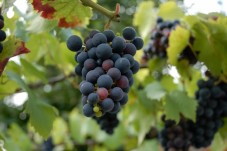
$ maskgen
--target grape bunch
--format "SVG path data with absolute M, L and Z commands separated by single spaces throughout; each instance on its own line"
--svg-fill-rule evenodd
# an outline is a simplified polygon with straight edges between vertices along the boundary
M 4 18 L 1 14 L 0 16 L 0 54 L 3 50 L 3 46 L 1 42 L 2 42 L 6 39 L 6 35 L 5 31 L 2 30 L 2 29 L 4 26 Z
M 107 113 L 106 114 L 99 118 L 95 117 L 93 117 L 100 126 L 101 130 L 102 130 L 111 135 L 112 134 L 113 134 L 115 128 L 118 126 L 119 122 L 118 117 L 117 119 L 117 114 L 113 114 Z
M 94 116 L 99 117 L 103 116 L 107 113 L 115 114 L 120 111 L 121 107 L 126 104 L 128 100 L 128 96 L 127 94 L 134 81 L 133 76 L 139 70 L 140 66 L 138 62 L 132 57 L 137 53 L 135 52 L 143 47 L 143 40 L 136 36 L 136 32 L 134 28 L 130 27 L 124 28 L 122 33 L 123 37 L 118 36 L 114 34 L 114 32 L 110 30 L 106 30 L 103 32 L 96 30 L 92 30 L 89 35 L 84 41 L 84 47 L 82 40 L 78 36 L 74 35 L 70 36 L 67 41 L 67 47 L 72 51 L 76 51 L 75 59 L 78 64 L 75 69 L 75 73 L 80 76 L 82 76 L 83 80 L 80 84 L 80 90 L 82 94 L 83 110 L 84 115 L 88 117 L 92 117 Z
M 191 126 L 192 132 L 195 137 L 192 138 L 192 142 L 195 147 L 197 148 L 206 147 L 210 145 L 211 144 L 215 134 L 218 130 L 219 128 L 223 126 L 224 122 L 222 118 L 227 117 L 227 84 L 223 82 L 216 84 L 217 80 L 215 80 L 215 78 L 210 77 L 207 81 L 201 80 L 199 80 L 197 84 L 198 84 L 199 89 L 200 90 L 196 91 L 196 98 L 198 102 L 198 105 L 196 115 L 196 122 L 191 124 Z
M 165 116 L 163 116 L 163 121 L 165 124 L 164 128 L 163 128 L 159 134 L 160 141 L 162 146 L 163 146 L 165 151 L 188 151 L 191 144 L 192 133 L 190 131 L 189 125 L 188 123 L 189 121 L 183 118 L 182 117 L 180 121 L 177 125 L 175 121 L 171 120 L 165 120 Z
M 176 27 L 180 25 L 180 22 L 177 20 L 170 22 L 172 21 L 165 21 L 161 18 L 159 17 L 156 21 L 156 25 L 154 29 L 152 30 L 151 35 L 150 41 L 146 47 L 144 49 L 144 53 L 142 59 L 145 63 L 146 62 L 151 58 L 155 56 L 159 57 L 160 58 L 166 58 L 167 56 L 167 50 L 169 43 L 169 37 L 171 33 L 171 31 L 175 29 Z M 179 56 L 178 58 L 179 60 L 186 59 L 188 60 L 190 64 L 194 64 L 198 61 L 197 60 L 195 56 L 189 46 L 186 46 L 186 47 Z M 193 43 L 194 39 L 191 37 L 189 41 L 191 43 Z

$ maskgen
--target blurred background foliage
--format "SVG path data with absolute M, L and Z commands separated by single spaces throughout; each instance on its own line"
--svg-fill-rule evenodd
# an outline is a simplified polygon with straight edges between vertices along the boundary
M 99 127 L 94 120 L 84 117 L 81 111 L 81 95 L 78 88 L 81 79 L 73 74 L 74 68 L 76 64 L 74 60 L 74 53 L 67 50 L 65 43 L 66 39 L 72 34 L 78 34 L 82 38 L 89 33 L 90 29 L 96 29 L 103 30 L 104 26 L 108 20 L 106 17 L 96 12 L 94 12 L 87 27 L 81 26 L 72 29 L 68 28 L 59 28 L 56 21 L 49 21 L 42 18 L 33 10 L 30 4 L 25 14 L 23 13 L 15 6 L 9 9 L 15 13 L 11 18 L 5 17 L 5 28 L 8 34 L 13 34 L 25 41 L 27 46 L 32 52 L 28 54 L 12 59 L 8 64 L 3 74 L 0 78 L 0 138 L 5 141 L 0 141 L 0 147 L 3 151 L 3 143 L 6 150 L 13 151 L 25 151 L 38 150 L 49 151 L 53 149 L 55 151 L 72 150 L 77 151 L 125 151 L 129 150 L 136 151 L 155 151 L 162 150 L 157 140 L 157 131 L 164 125 L 159 121 L 164 109 L 162 97 L 166 91 L 181 88 L 183 85 L 174 83 L 174 78 L 168 74 L 162 74 L 166 64 L 161 60 L 156 59 L 149 63 L 148 68 L 142 69 L 135 77 L 135 82 L 129 93 L 129 102 L 121 111 L 118 115 L 120 122 L 113 135 L 109 135 L 99 129 Z M 157 16 L 161 16 L 167 19 L 178 19 L 182 17 L 186 11 L 181 0 L 168 3 L 164 0 L 151 0 L 146 3 L 142 0 L 113 0 L 109 1 L 103 0 L 98 0 L 99 4 L 111 10 L 113 10 L 116 3 L 121 3 L 121 9 L 120 13 L 121 19 L 121 23 L 112 23 L 110 28 L 116 32 L 120 32 L 126 26 L 136 26 L 139 35 L 147 42 L 151 30 L 155 23 Z M 7 75 L 7 71 L 12 71 L 21 77 L 38 99 L 35 101 L 45 102 L 55 107 L 58 111 L 58 115 L 54 122 L 50 137 L 46 141 L 38 134 L 34 130 L 28 123 L 29 116 L 24 111 L 28 95 L 17 82 L 9 79 Z M 217 147 L 221 150 L 226 147 L 224 141 L 224 136 L 218 134 L 213 145 Z M 194 80 L 189 90 L 193 94 L 196 89 L 195 81 L 202 76 L 194 70 Z M 157 85 L 162 88 L 156 92 L 157 96 L 148 95 L 154 90 Z M 142 51 L 136 56 L 139 61 Z

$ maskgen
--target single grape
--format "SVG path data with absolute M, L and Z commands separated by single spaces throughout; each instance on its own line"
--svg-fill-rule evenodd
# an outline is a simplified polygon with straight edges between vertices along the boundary
M 111 68 L 113 67 L 114 63 L 111 59 L 108 59 L 104 61 L 103 60 L 102 67 L 105 71 L 107 71 Z
M 142 48 L 144 44 L 143 40 L 141 39 L 143 38 L 137 37 L 135 38 L 134 38 L 132 42 L 135 46 L 137 50 L 143 49 Z
M 94 115 L 93 107 L 89 104 L 85 104 L 83 107 L 83 112 L 85 116 L 90 117 Z
M 105 88 L 98 88 L 97 91 L 97 93 L 100 99 L 103 100 L 107 98 L 109 94 L 107 89 Z
M 115 68 L 110 68 L 107 73 L 107 75 L 109 75 L 112 79 L 114 81 L 119 80 L 121 77 L 121 73 L 119 69 Z
M 86 75 L 86 81 L 90 82 L 94 84 L 96 83 L 99 76 L 99 72 L 96 70 L 93 70 L 89 71 Z
M 112 42 L 113 38 L 114 40 L 115 35 L 113 31 L 111 30 L 106 30 L 102 33 L 107 37 L 107 42 Z
M 121 76 L 121 77 L 116 83 L 117 86 L 123 89 L 129 87 L 129 82 L 127 77 L 125 76 Z
M 117 36 L 113 39 L 112 44 L 113 52 L 116 53 L 121 53 L 126 46 L 125 40 L 122 38 Z
M 88 82 L 83 82 L 80 87 L 80 92 L 85 95 L 89 95 L 90 93 L 94 92 L 94 87 L 92 83 Z
M 135 38 L 136 34 L 136 32 L 134 28 L 130 27 L 125 27 L 127 28 L 124 28 L 122 33 L 123 37 L 127 40 L 133 40 Z
M 69 50 L 74 51 L 79 51 L 82 47 L 82 42 L 81 38 L 75 35 L 70 36 L 67 40 L 67 46 Z M 0 42 L 1 41 L 3 41 L 2 38 L 0 38 Z M 2 34 L 0 31 L 0 36 L 1 37 L 2 37 L 1 33 Z
M 91 105 L 96 105 L 94 104 L 98 103 L 99 99 L 99 97 L 97 93 L 90 93 L 87 98 L 88 103 Z
M 98 33 L 94 35 L 92 39 L 92 42 L 93 46 L 98 46 L 98 45 L 103 43 L 107 43 L 107 39 L 105 35 L 102 33 Z
M 114 101 L 119 101 L 123 98 L 124 94 L 124 93 L 121 88 L 117 87 L 114 87 L 110 92 L 110 98 Z
M 138 61 L 135 60 L 133 66 L 132 65 L 131 70 L 133 73 L 134 74 L 138 72 L 140 68 L 140 66 L 138 62 Z
M 106 75 L 102 75 L 98 78 L 97 83 L 98 87 L 101 87 L 99 88 L 103 87 L 107 89 L 110 89 L 113 83 L 113 82 L 112 78 L 108 75 L 104 74 Z
M 118 68 L 121 72 L 122 73 L 126 73 L 130 68 L 130 61 L 129 63 L 128 59 L 124 58 L 118 58 L 120 59 L 116 60 L 115 64 L 115 68 Z
M 98 47 L 96 49 L 96 56 L 101 59 L 105 59 L 104 60 L 109 58 L 112 54 L 112 48 L 107 44 L 102 44 L 98 45 Z
M 97 65 L 96 64 L 96 63 L 94 59 L 87 59 L 84 63 L 84 67 L 89 71 L 94 69 L 94 67 L 95 69 Z
M 101 107 L 104 112 L 108 112 L 112 110 L 114 107 L 114 103 L 112 99 L 108 98 L 107 98 L 103 100 L 100 105 Z
M 123 51 L 125 54 L 129 54 L 133 56 L 136 54 L 136 50 L 137 50 L 134 44 L 130 43 L 126 43 L 126 45 Z
M 84 51 L 78 54 L 80 55 L 77 55 L 76 60 L 78 63 L 83 64 L 84 64 L 84 62 L 88 59 L 88 55 L 86 51 L 85 53 Z

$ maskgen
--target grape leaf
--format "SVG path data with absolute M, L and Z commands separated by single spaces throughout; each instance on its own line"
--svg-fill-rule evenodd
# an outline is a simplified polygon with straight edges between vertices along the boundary
M 184 27 L 178 26 L 177 26 L 175 30 L 172 30 L 169 38 L 169 47 L 167 48 L 168 62 L 173 65 L 177 65 L 178 61 L 178 58 L 180 54 L 183 50 L 188 44 L 188 43 L 190 36 L 190 32 L 186 29 L 182 28 Z
M 56 1 L 50 0 L 33 0 L 32 4 L 35 10 L 36 10 L 41 13 L 41 16 L 47 19 L 53 19 L 58 20 L 58 26 L 67 28 L 68 27 L 74 27 L 80 25 L 85 25 L 88 23 L 88 19 L 92 16 L 91 10 L 90 8 L 83 5 L 82 4 L 79 0 L 54 0 Z
M 165 97 L 166 91 L 163 86 L 162 86 L 160 82 L 154 82 L 146 86 L 145 90 L 147 97 L 151 99 L 155 99 L 160 100 L 164 95 Z
M 21 54 L 28 53 L 31 51 L 29 50 L 25 47 L 25 43 L 20 40 L 15 38 L 15 37 L 10 36 L 7 40 L 2 43 L 3 45 L 3 50 L 1 54 L 0 55 L 0 77 L 2 73 L 10 58 Z
M 158 16 L 159 16 L 165 19 L 165 20 L 167 19 L 171 20 L 180 18 L 184 16 L 184 14 L 183 10 L 179 7 L 177 6 L 176 2 L 172 1 L 169 1 L 161 4 L 159 9 Z
M 141 2 L 136 12 L 133 20 L 133 24 L 136 26 L 138 26 L 139 31 L 142 37 L 147 37 L 151 30 L 151 26 L 152 28 L 155 24 L 155 20 L 156 14 L 154 12 L 154 3 L 151 1 L 143 1 L 145 2 Z
M 194 122 L 196 118 L 196 112 L 197 102 L 195 99 L 188 97 L 186 93 L 184 92 L 175 90 L 175 91 L 170 92 L 166 97 L 166 103 L 164 107 L 167 119 L 171 119 L 177 121 L 175 122 L 179 122 L 180 118 L 180 114 L 181 114 L 185 117 L 193 120 Z
M 51 106 L 39 100 L 39 99 L 34 93 L 25 83 L 20 77 L 20 76 L 11 71 L 7 71 L 7 74 L 10 79 L 16 81 L 21 87 L 23 89 L 26 91 L 27 91 L 29 98 L 27 102 L 26 103 L 25 111 L 28 113 L 30 117 L 29 120 L 30 123 L 40 135 L 46 139 L 48 138 L 52 128 L 54 120 L 56 117 L 57 113 L 55 109 Z
M 214 75 L 218 75 L 222 74 L 227 75 L 227 59 L 226 61 L 227 55 L 227 50 L 226 52 L 227 45 L 226 40 L 227 42 L 227 26 L 219 23 L 217 22 L 209 21 L 205 21 L 201 20 L 201 21 L 195 24 L 192 29 L 193 29 L 195 36 L 195 41 L 193 47 L 194 50 L 198 51 L 198 59 L 205 64 L 208 68 Z

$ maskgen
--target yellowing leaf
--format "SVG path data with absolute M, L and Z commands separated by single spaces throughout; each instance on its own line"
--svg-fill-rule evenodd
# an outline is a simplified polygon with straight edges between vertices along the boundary
M 154 3 L 150 1 L 145 1 L 141 3 L 140 3 L 139 7 L 138 7 L 133 20 L 133 24 L 136 26 L 138 26 L 139 30 L 140 33 L 143 38 L 144 38 L 148 35 L 151 30 L 151 26 L 152 28 L 155 24 L 155 21 L 156 15 L 154 11 Z
M 184 16 L 184 14 L 183 10 L 179 7 L 177 6 L 176 2 L 170 1 L 167 2 L 162 4 L 161 3 L 160 8 L 158 14 L 158 16 L 165 18 L 163 19 L 167 19 L 171 20 L 180 18 Z
M 190 32 L 186 29 L 182 28 L 181 26 L 177 26 L 175 30 L 172 30 L 172 31 L 169 38 L 169 47 L 167 48 L 168 62 L 173 65 L 177 65 L 178 57 L 183 50 L 188 44 L 188 43 L 190 36 Z

